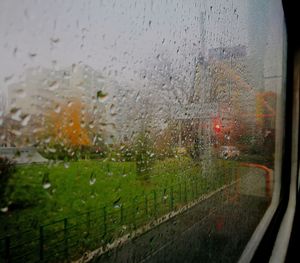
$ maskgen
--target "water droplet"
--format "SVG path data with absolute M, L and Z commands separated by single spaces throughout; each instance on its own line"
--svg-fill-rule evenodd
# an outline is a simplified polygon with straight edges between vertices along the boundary
M 16 56 L 18 51 L 18 48 L 16 46 L 13 51 L 13 55 Z
M 4 82 L 7 82 L 11 80 L 14 76 L 13 73 L 12 75 L 6 76 L 4 78 Z
M 51 183 L 50 182 L 47 182 L 43 183 L 43 188 L 45 189 L 49 189 L 51 187 Z
M 24 89 L 17 89 L 19 90 L 15 90 L 17 91 L 15 92 L 18 97 L 22 98 L 26 97 L 26 93 Z
M 31 118 L 31 115 L 25 115 L 23 118 L 22 122 L 21 123 L 22 126 L 27 126 L 27 125 Z
M 48 151 L 52 153 L 55 153 L 56 151 L 56 149 L 54 148 L 47 148 Z M 50 143 L 50 138 L 49 141 Z M 45 142 L 46 142 L 46 141 L 45 140 Z
M 18 121 L 21 121 L 21 110 L 18 108 L 12 108 L 10 111 L 11 115 L 11 119 Z
M 86 126 L 86 123 L 83 121 L 80 122 L 80 127 L 83 128 Z
M 115 106 L 113 103 L 110 107 L 109 111 L 110 111 L 111 116 L 115 116 L 117 114 L 116 111 Z
M 97 97 L 99 101 L 104 101 L 107 97 L 108 94 L 100 90 L 101 91 L 97 91 Z
M 118 199 L 113 202 L 113 207 L 116 208 L 120 208 L 121 206 L 119 202 L 120 202 L 121 198 L 120 196 Z
M 49 85 L 49 90 L 52 91 L 53 91 L 59 88 L 59 83 L 56 81 L 52 81 Z
M 94 185 L 96 181 L 96 178 L 93 172 L 92 172 L 90 176 L 90 180 L 89 181 L 90 185 Z
M 51 37 L 50 39 L 52 43 L 56 43 L 55 44 L 59 42 L 61 40 L 59 38 L 55 37 Z
M 37 53 L 31 52 L 28 53 L 28 54 L 30 58 L 35 58 L 37 55 Z
M 61 109 L 60 105 L 57 105 L 54 110 L 56 113 L 60 113 Z
M 45 172 L 43 177 L 42 184 L 44 189 L 49 189 L 51 187 L 51 183 L 49 179 L 49 172 Z
M 7 206 L 0 209 L 2 213 L 3 212 L 4 213 L 8 212 L 8 207 Z

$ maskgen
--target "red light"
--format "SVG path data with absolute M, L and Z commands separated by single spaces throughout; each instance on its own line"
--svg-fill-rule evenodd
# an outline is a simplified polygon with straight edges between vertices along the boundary
M 220 119 L 219 118 L 215 118 L 213 121 L 213 126 L 214 132 L 218 134 L 219 133 L 221 132 L 221 126 Z
M 221 128 L 219 124 L 216 124 L 215 126 L 215 130 L 218 134 L 221 130 Z

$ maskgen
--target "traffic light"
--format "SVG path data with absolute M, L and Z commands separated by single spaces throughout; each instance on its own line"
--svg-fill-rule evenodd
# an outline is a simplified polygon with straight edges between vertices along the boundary
M 213 129 L 216 134 L 219 134 L 221 131 L 221 122 L 219 118 L 215 118 L 213 121 Z
M 221 130 L 221 128 L 219 124 L 216 124 L 214 128 L 217 133 L 219 133 Z

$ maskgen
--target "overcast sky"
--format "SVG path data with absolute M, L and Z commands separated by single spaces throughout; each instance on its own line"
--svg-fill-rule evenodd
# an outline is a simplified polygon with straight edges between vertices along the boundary
M 29 0 L 0 0 L 0 91 L 5 91 L 8 85 L 24 79 L 23 73 L 29 68 L 43 67 L 47 68 L 62 69 L 76 63 L 80 63 L 90 66 L 104 75 L 129 86 L 138 86 L 141 81 L 141 70 L 157 63 L 164 57 L 172 64 L 173 68 L 185 69 L 190 82 L 193 75 L 195 59 L 203 48 L 206 53 L 209 48 L 222 46 L 247 45 L 252 42 L 253 50 L 257 50 L 257 45 L 263 36 L 252 33 L 261 30 L 261 23 L 265 24 L 266 29 L 269 25 L 268 50 L 279 50 L 279 46 L 274 44 L 280 40 L 282 19 L 278 19 L 281 14 L 277 15 L 279 0 L 249 0 L 245 1 L 235 0 L 151 0 L 63 0 L 59 1 Z M 271 10 L 273 19 L 271 26 L 261 19 L 271 15 L 265 10 Z M 270 65 L 281 64 L 273 61 Z M 274 57 L 274 51 L 269 57 Z M 204 32 L 202 27 L 204 22 Z
M 245 25 L 247 17 L 245 4 L 238 4 L 239 0 L 219 1 L 177 0 L 122 0 L 114 1 L 110 0 L 68 1 L 0 0 L 0 58 L 0 84 L 2 88 L 9 83 L 18 82 L 26 68 L 39 66 L 60 69 L 75 63 L 82 63 L 90 66 L 106 75 L 111 71 L 116 79 L 120 81 L 137 80 L 137 76 L 134 72 L 146 67 L 148 62 L 156 59 L 158 54 L 165 53 L 175 66 L 187 65 L 199 54 L 201 47 L 201 12 L 204 12 L 206 48 L 242 44 L 247 44 L 247 29 Z

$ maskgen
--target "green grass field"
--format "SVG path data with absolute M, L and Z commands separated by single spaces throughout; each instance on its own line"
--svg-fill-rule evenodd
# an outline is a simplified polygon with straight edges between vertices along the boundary
M 17 225 L 44 223 L 56 219 L 74 215 L 80 212 L 89 210 L 107 204 L 112 204 L 117 201 L 124 203 L 131 201 L 134 197 L 148 193 L 152 190 L 168 186 L 183 179 L 192 178 L 199 175 L 200 171 L 200 167 L 187 158 L 171 159 L 157 162 L 153 168 L 149 182 L 144 182 L 138 179 L 136 175 L 134 162 L 113 162 L 93 160 L 83 160 L 65 163 L 62 162 L 51 165 L 34 164 L 34 165 L 19 166 L 9 185 L 14 189 L 9 199 L 10 202 L 9 211 L 1 214 L 0 219 L 2 233 L 15 229 Z
M 149 180 L 145 182 L 137 177 L 135 162 L 117 162 L 98 160 L 83 160 L 63 163 L 18 166 L 16 172 L 9 183 L 13 190 L 9 199 L 10 203 L 8 211 L 0 215 L 0 229 L 2 236 L 10 235 L 13 249 L 11 253 L 18 251 L 17 255 L 28 255 L 28 261 L 39 257 L 37 247 L 40 246 L 41 226 L 43 227 L 44 253 L 53 258 L 55 253 L 66 258 L 66 253 L 57 252 L 61 246 L 69 248 L 71 243 L 65 244 L 66 237 L 65 232 L 67 228 L 69 242 L 74 242 L 73 257 L 88 249 L 93 249 L 104 243 L 108 242 L 171 211 L 175 210 L 185 204 L 230 182 L 235 179 L 236 172 L 232 170 L 237 167 L 237 163 L 232 161 L 216 160 L 209 164 L 210 168 L 202 169 L 201 165 L 186 157 L 156 161 L 152 168 Z M 89 230 L 93 228 L 93 235 Z

